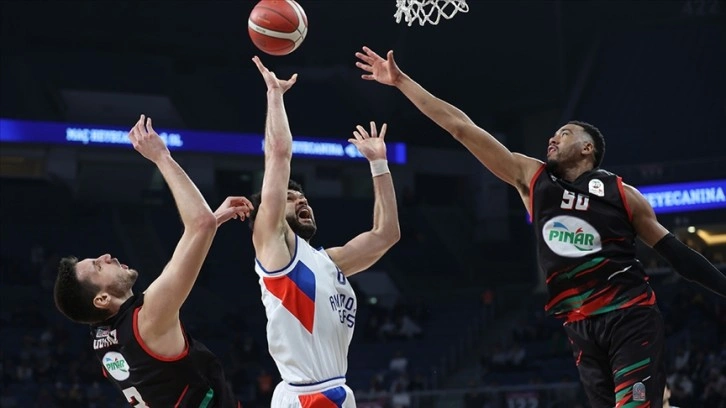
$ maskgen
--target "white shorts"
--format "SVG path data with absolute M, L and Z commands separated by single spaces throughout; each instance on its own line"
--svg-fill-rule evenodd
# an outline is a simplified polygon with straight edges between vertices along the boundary
M 274 391 L 270 408 L 356 408 L 353 392 L 345 383 L 345 378 L 336 378 L 313 384 L 307 385 L 293 385 L 281 382 L 277 385 Z

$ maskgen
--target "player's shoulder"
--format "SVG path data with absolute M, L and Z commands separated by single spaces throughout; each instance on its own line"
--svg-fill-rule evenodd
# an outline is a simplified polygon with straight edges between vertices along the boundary
M 600 168 L 596 168 L 591 171 L 590 176 L 590 177 L 595 178 L 615 178 L 619 177 L 617 174 L 607 170 Z

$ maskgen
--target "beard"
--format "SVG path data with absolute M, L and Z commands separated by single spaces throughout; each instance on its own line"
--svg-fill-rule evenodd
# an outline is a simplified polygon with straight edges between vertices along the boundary
M 117 297 L 122 297 L 126 295 L 132 288 L 136 281 L 138 277 L 138 272 L 134 269 L 128 269 L 128 273 L 123 274 L 119 275 L 113 285 L 107 289 L 110 294 Z
M 294 233 L 299 236 L 304 240 L 308 241 L 316 234 L 317 228 L 314 219 L 311 218 L 312 223 L 301 223 L 296 215 L 293 214 L 287 217 L 286 220 Z
M 560 166 L 560 162 L 554 159 L 548 159 L 546 162 L 546 169 L 549 173 L 554 175 L 558 177 L 560 177 L 559 172 Z

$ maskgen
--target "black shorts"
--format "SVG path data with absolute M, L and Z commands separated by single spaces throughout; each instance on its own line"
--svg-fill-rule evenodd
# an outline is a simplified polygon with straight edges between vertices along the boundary
M 634 306 L 629 308 L 621 309 L 563 325 L 570 340 L 582 384 L 586 394 L 593 408 L 609 408 L 626 406 L 630 408 L 661 407 L 666 377 L 664 358 L 664 326 L 662 317 L 657 306 Z

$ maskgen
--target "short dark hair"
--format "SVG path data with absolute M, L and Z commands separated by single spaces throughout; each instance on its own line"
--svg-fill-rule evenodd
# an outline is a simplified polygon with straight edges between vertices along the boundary
M 574 120 L 567 123 L 572 124 L 582 127 L 587 134 L 592 138 L 594 145 L 594 167 L 597 168 L 601 165 L 605 152 L 605 142 L 604 137 L 600 130 L 593 125 L 586 122 Z
M 71 320 L 80 323 L 92 324 L 101 322 L 109 318 L 112 314 L 109 310 L 98 308 L 93 303 L 94 299 L 101 288 L 87 280 L 79 280 L 76 268 L 78 261 L 77 257 L 69 256 L 61 259 L 58 268 L 58 272 L 54 287 L 54 299 L 57 309 L 64 315 Z
M 253 210 L 252 210 L 248 219 L 248 224 L 250 229 L 253 230 L 254 224 L 261 200 L 261 191 L 259 191 L 250 196 L 249 199 L 253 206 Z M 291 179 L 288 182 L 288 190 L 291 190 L 299 192 L 304 195 L 304 192 L 301 185 L 297 182 Z

